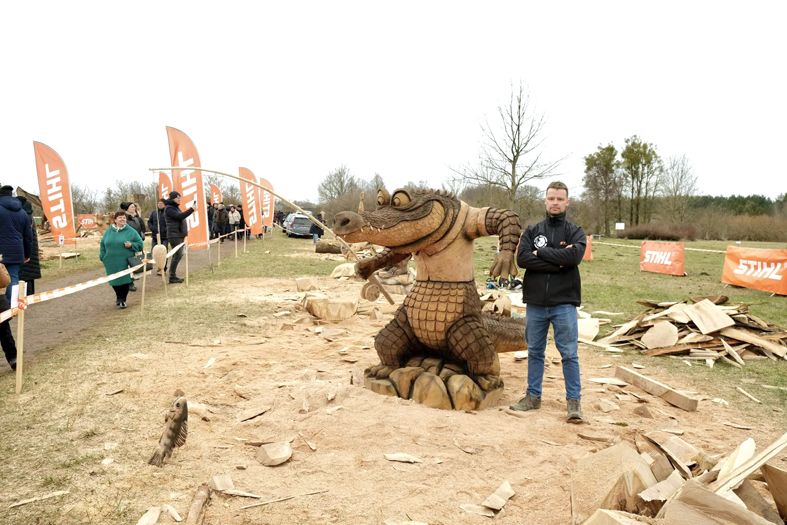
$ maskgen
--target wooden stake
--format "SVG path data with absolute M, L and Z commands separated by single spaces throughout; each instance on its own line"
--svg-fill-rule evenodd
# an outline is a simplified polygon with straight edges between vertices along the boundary
M 248 227 L 245 227 L 243 231 L 243 253 L 246 254 L 247 252 L 247 233 Z
M 761 401 L 750 394 L 740 387 L 736 387 L 736 390 L 750 399 L 755 402 L 761 404 Z
M 185 252 L 185 270 L 186 268 L 185 283 L 186 287 L 190 286 L 189 285 L 189 269 L 188 244 L 184 244 L 183 248 Z
M 21 308 L 19 310 L 17 324 L 17 340 L 16 338 L 17 352 L 16 379 L 16 394 L 20 394 L 22 390 L 23 378 L 24 354 L 24 329 L 25 309 Z M 27 287 L 27 283 L 24 281 L 20 281 L 18 285 L 18 301 L 23 300 L 27 295 L 26 291 Z
M 210 497 L 210 489 L 208 484 L 204 483 L 203 482 L 197 490 L 189 508 L 185 523 L 188 525 L 195 525 L 201 522 L 200 520 L 204 506 Z
M 141 304 L 141 308 L 140 312 L 144 315 L 145 294 L 146 290 L 146 282 L 147 268 L 146 270 L 147 262 L 147 258 L 143 248 L 143 268 L 142 285 Z
M 234 242 L 235 258 L 239 257 L 238 256 L 238 246 L 237 231 L 238 233 L 237 227 L 234 231 Z

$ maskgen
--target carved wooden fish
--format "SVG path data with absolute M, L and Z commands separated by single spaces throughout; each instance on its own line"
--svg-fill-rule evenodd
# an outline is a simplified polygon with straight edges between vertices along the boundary
M 187 399 L 182 396 L 176 399 L 165 418 L 166 426 L 159 440 L 157 449 L 149 461 L 149 464 L 161 467 L 165 459 L 171 456 L 174 447 L 179 447 L 185 444 L 188 432 L 188 414 Z

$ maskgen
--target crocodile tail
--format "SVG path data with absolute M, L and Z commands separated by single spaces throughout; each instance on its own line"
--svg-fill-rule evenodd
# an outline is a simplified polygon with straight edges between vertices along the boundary
M 496 353 L 501 353 L 512 352 L 526 349 L 527 347 L 524 337 L 525 321 L 519 318 L 504 317 L 499 315 L 484 313 L 482 318 L 489 334 L 493 341 Z

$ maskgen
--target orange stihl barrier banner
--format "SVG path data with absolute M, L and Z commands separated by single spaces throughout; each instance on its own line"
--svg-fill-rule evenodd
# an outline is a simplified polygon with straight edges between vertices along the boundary
M 769 292 L 780 295 L 787 295 L 787 249 L 763 249 L 728 246 L 726 252 L 721 280 L 724 283 Z
M 77 221 L 79 225 L 80 225 L 82 229 L 94 229 L 98 227 L 96 215 L 94 214 L 78 214 L 77 217 Z
M 269 228 L 273 228 L 274 204 L 274 198 L 271 193 L 259 188 L 261 207 L 260 211 L 263 225 Z M 267 180 L 260 177 L 259 184 L 271 190 L 273 190 L 271 183 Z
M 674 275 L 681 276 L 685 276 L 684 264 L 685 258 L 684 247 L 684 243 L 680 242 L 643 241 L 640 248 L 640 270 L 644 271 Z
M 210 189 L 210 196 L 211 204 L 223 203 L 223 198 L 221 190 L 216 184 L 211 183 L 209 187 Z
M 40 192 L 40 198 L 44 214 L 49 222 L 53 238 L 57 240 L 61 234 L 66 239 L 72 239 L 76 237 L 71 193 L 67 169 L 61 157 L 51 147 L 39 142 L 34 142 L 34 152 Z
M 196 147 L 188 136 L 178 129 L 171 127 L 166 127 L 172 165 L 183 169 L 173 170 L 172 179 L 174 190 L 181 194 L 181 209 L 185 211 L 188 207 L 193 206 L 195 211 L 187 218 L 189 246 L 194 246 L 198 249 L 206 248 L 209 240 L 207 215 L 207 205 L 202 171 L 187 168 L 194 166 L 200 167 L 200 160 Z
M 586 248 L 582 260 L 585 261 L 593 261 L 592 246 L 593 235 L 587 235 L 586 240 Z
M 260 213 L 260 208 L 259 193 L 256 187 L 245 181 L 256 181 L 256 178 L 248 168 L 240 167 L 239 172 L 240 178 L 245 180 L 240 180 L 240 188 L 243 214 L 247 225 L 249 226 L 252 235 L 257 235 L 262 234 L 262 221 Z
M 168 174 L 163 172 L 159 172 L 158 195 L 160 199 L 168 199 L 169 195 L 173 188 L 171 179 Z

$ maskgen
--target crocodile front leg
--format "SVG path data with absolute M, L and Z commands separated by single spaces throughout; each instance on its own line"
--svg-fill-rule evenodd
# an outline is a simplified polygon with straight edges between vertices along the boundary
M 499 235 L 499 252 L 490 271 L 491 277 L 502 277 L 506 278 L 510 275 L 516 276 L 518 272 L 516 262 L 516 249 L 521 233 L 521 227 L 518 215 L 510 210 L 504 209 L 488 208 L 485 220 L 485 227 L 489 235 Z

